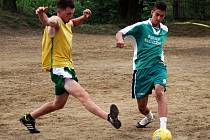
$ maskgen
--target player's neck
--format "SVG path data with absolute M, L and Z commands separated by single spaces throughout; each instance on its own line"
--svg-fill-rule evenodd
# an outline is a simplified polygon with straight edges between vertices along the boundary
M 153 24 L 151 25 L 155 28 L 160 28 L 160 23 L 158 24 L 151 23 Z
M 152 27 L 156 28 L 160 28 L 160 23 L 154 23 L 151 18 L 150 20 Z
M 66 22 L 65 21 L 59 13 L 57 13 L 57 16 L 62 20 L 64 24 L 68 23 Z

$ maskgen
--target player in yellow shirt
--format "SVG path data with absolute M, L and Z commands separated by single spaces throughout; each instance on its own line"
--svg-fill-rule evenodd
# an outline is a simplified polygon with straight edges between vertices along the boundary
M 55 16 L 49 17 L 46 15 L 47 9 L 46 7 L 39 7 L 36 11 L 40 21 L 45 27 L 42 42 L 42 65 L 43 69 L 50 72 L 52 81 L 55 83 L 55 97 L 53 101 L 45 103 L 45 104 L 33 111 L 29 113 L 24 115 L 20 118 L 20 122 L 28 129 L 30 133 L 37 133 L 41 132 L 35 127 L 35 120 L 39 117 L 49 113 L 63 108 L 67 101 L 69 95 L 71 95 L 78 99 L 85 108 L 90 112 L 103 119 L 108 121 L 117 129 L 121 128 L 121 123 L 119 119 L 118 120 L 119 111 L 116 105 L 112 104 L 110 107 L 110 113 L 108 113 L 103 110 L 92 101 L 89 95 L 85 90 L 78 82 L 76 74 L 74 68 L 72 58 L 72 27 L 80 25 L 83 22 L 90 16 L 91 12 L 89 9 L 85 9 L 82 16 L 72 19 L 74 14 L 75 8 L 73 0 L 57 0 L 57 15 Z

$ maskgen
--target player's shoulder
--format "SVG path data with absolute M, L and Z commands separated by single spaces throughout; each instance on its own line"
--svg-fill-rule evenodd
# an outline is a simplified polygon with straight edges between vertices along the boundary
M 168 27 L 165 25 L 161 23 L 160 24 L 161 29 L 162 29 L 167 32 L 168 32 Z
M 141 22 L 137 22 L 129 26 L 126 27 L 130 29 L 130 30 L 135 28 L 136 30 L 138 28 L 139 29 L 143 27 L 143 26 L 148 24 L 148 22 L 146 21 L 139 21 Z
M 53 22 L 54 23 L 58 23 L 58 25 L 59 27 L 62 20 L 59 16 L 52 15 L 54 16 L 49 17 L 49 21 Z
M 141 30 L 145 27 L 142 26 L 147 25 L 148 25 L 149 22 L 146 20 L 147 21 L 143 21 L 137 22 L 122 29 L 120 31 L 125 34 L 126 33 L 129 31 L 135 30 L 133 31 Z
M 141 30 L 142 29 L 147 29 L 148 26 L 150 26 L 150 20 L 143 20 L 145 21 L 141 21 L 136 23 L 132 25 L 133 29 L 135 27 Z
M 143 21 L 141 21 L 134 24 L 132 25 L 135 26 L 139 26 L 146 25 L 150 22 L 147 20 Z
M 60 21 L 62 19 L 59 17 L 54 15 L 52 16 L 48 19 L 53 20 Z

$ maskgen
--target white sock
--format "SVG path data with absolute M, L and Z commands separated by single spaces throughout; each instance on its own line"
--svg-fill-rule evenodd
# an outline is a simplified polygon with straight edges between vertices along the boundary
M 149 119 L 153 119 L 153 115 L 151 111 L 145 116 Z
M 166 128 L 167 122 L 167 117 L 160 117 L 160 128 Z

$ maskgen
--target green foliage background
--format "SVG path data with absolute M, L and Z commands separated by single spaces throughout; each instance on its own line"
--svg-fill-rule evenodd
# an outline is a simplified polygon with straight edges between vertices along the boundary
M 90 0 L 84 0 L 83 6 L 79 0 L 75 0 L 76 11 L 74 16 L 77 17 L 81 15 L 82 15 L 83 10 L 87 8 L 91 9 L 92 13 L 92 15 L 88 21 L 89 24 L 99 24 L 116 23 L 117 19 L 118 21 L 117 8 L 117 0 L 109 0 L 108 2 L 105 0 L 100 0 L 96 1 Z M 35 16 L 35 9 L 40 6 L 47 6 L 49 10 L 48 9 L 48 14 L 51 15 L 55 14 L 56 13 L 55 8 L 56 10 L 56 1 L 54 0 L 17 0 L 17 4 L 18 12 L 23 13 L 29 16 Z
M 122 23 L 123 19 L 120 19 L 119 12 L 118 14 L 118 9 L 119 5 L 118 4 L 119 0 L 83 0 L 83 3 L 81 4 L 80 0 L 75 0 L 75 4 L 76 8 L 75 17 L 77 17 L 81 15 L 83 10 L 87 8 L 91 9 L 92 13 L 92 15 L 88 21 L 86 22 L 89 24 L 115 24 Z M 210 0 L 180 0 L 179 3 L 181 5 L 181 9 L 179 12 L 181 15 L 181 19 L 206 19 L 210 18 Z M 49 10 L 48 12 L 49 16 L 54 14 L 56 13 L 55 8 L 56 10 L 56 0 L 16 0 L 18 12 L 22 13 L 27 16 L 32 18 L 35 17 L 35 9 L 40 6 L 47 6 Z M 144 6 L 143 10 L 142 17 L 143 20 L 147 19 L 151 16 L 150 13 L 152 7 L 154 2 L 159 0 L 144 0 Z M 166 2 L 167 4 L 167 13 L 166 18 L 163 22 L 169 22 L 173 20 L 173 0 L 161 0 Z
M 75 17 L 77 17 L 81 15 L 83 10 L 87 8 L 91 9 L 92 13 L 92 15 L 88 21 L 87 22 L 87 23 L 92 24 L 112 24 L 119 23 L 120 19 L 119 20 L 118 9 L 118 0 L 84 0 L 82 5 L 79 0 L 75 0 L 75 4 L 76 8 Z M 56 10 L 56 4 L 55 0 L 17 0 L 17 4 L 18 12 L 26 14 L 28 16 L 35 16 L 35 9 L 40 6 L 47 6 L 49 10 L 47 14 L 52 15 L 56 13 L 55 8 Z M 149 1 L 145 1 L 145 9 L 144 7 L 145 12 L 143 14 L 143 19 L 146 19 L 151 16 L 150 15 L 151 6 L 155 0 L 147 0 Z M 169 2 L 172 0 L 168 0 L 169 9 L 169 11 L 173 11 L 171 10 L 172 6 L 172 2 Z M 167 19 L 170 19 L 170 21 L 172 16 L 171 14 L 167 16 Z M 173 12 L 168 12 L 171 13 Z

